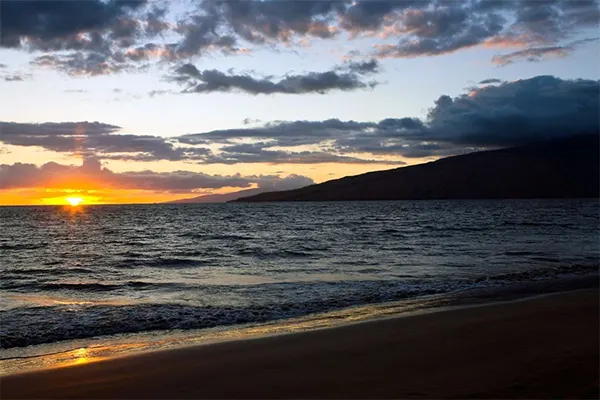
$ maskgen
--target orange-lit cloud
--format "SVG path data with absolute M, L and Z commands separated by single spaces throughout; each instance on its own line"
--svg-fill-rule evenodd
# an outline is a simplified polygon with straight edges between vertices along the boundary
M 0 164 L 0 204 L 29 204 L 33 203 L 54 204 L 64 203 L 66 197 L 82 197 L 84 203 L 143 202 L 153 202 L 188 197 L 204 190 L 217 191 L 231 191 L 256 187 L 271 190 L 282 190 L 300 187 L 312 184 L 313 180 L 307 177 L 293 174 L 284 177 L 277 175 L 212 175 L 200 172 L 181 171 L 165 172 L 144 171 L 116 173 L 102 166 L 98 160 L 86 159 L 81 166 L 63 165 L 51 162 L 38 167 L 33 164 L 16 163 L 12 165 Z
M 531 44 L 531 38 L 523 35 L 499 35 L 490 38 L 483 42 L 483 46 L 487 48 L 522 48 L 527 46 Z
M 27 188 L 23 189 L 0 190 L 0 205 L 68 205 L 67 197 L 80 197 L 82 200 L 81 205 L 108 204 L 157 203 L 170 201 L 187 198 L 195 196 L 194 194 L 176 194 L 165 192 L 156 192 L 140 190 L 109 190 L 111 189 L 88 191 L 51 189 L 37 188 Z M 228 188 L 231 192 L 236 190 Z
M 560 46 L 553 46 L 535 47 L 517 51 L 511 53 L 493 56 L 492 62 L 497 65 L 504 66 L 523 59 L 532 62 L 537 62 L 551 58 L 562 58 L 566 57 L 578 47 L 587 43 L 598 41 L 598 38 L 590 38 L 576 41 Z

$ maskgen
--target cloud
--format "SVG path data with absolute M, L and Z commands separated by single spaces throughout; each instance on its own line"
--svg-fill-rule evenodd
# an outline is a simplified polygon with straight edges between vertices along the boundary
M 3 80 L 7 82 L 18 82 L 23 81 L 25 80 L 24 76 L 15 74 L 13 75 L 7 75 L 3 77 Z
M 52 68 L 61 70 L 70 75 L 89 75 L 93 76 L 117 72 L 121 72 L 123 68 L 120 64 L 114 63 L 107 56 L 97 53 L 87 55 L 82 53 L 72 53 L 68 55 L 45 55 L 37 57 L 29 63 L 36 66 Z
M 398 16 L 398 12 L 402 11 L 413 6 L 418 8 L 427 7 L 430 1 L 424 0 L 420 1 L 407 1 L 403 2 L 397 1 L 358 1 L 349 6 L 341 15 L 341 27 L 353 35 L 359 34 L 365 31 L 377 31 L 392 18 Z
M 597 1 L 571 1 L 567 0 L 510 2 L 482 0 L 478 2 L 465 3 L 461 2 L 445 2 L 436 7 L 420 10 L 410 9 L 405 11 L 392 26 L 391 32 L 403 35 L 398 44 L 379 46 L 377 54 L 382 57 L 412 57 L 424 55 L 439 55 L 482 44 L 489 45 L 499 45 L 523 47 L 528 46 L 552 45 L 557 46 L 563 40 L 582 30 L 596 27 L 600 20 L 600 9 Z
M 254 118 L 246 117 L 248 118 L 244 118 L 244 119 L 242 122 L 243 125 L 250 125 L 259 123 L 263 122 L 259 119 Z
M 536 140 L 553 138 L 569 135 L 587 133 L 597 133 L 599 129 L 599 81 L 581 79 L 575 80 L 564 80 L 551 76 L 538 76 L 533 78 L 503 83 L 496 86 L 485 86 L 467 94 L 455 97 L 441 96 L 429 112 L 428 119 L 428 130 L 421 135 L 429 140 L 434 140 L 462 145 L 467 144 L 482 146 L 503 146 L 520 144 Z
M 251 144 L 239 144 L 226 146 L 222 147 L 217 155 L 211 154 L 206 157 L 201 163 L 215 164 L 213 163 L 232 164 L 263 163 L 276 164 L 309 164 L 332 163 L 357 164 L 404 164 L 404 162 L 396 161 L 368 159 L 346 156 L 332 152 L 320 151 L 286 151 L 269 149 L 274 144 L 264 143 L 253 143 Z
M 148 94 L 151 97 L 159 96 L 169 94 L 179 94 L 181 93 L 177 91 L 160 89 L 161 90 L 154 90 L 148 91 L 147 95 Z
M 277 141 L 276 145 L 286 147 L 315 144 L 334 139 L 340 135 L 348 134 L 348 133 L 365 131 L 376 126 L 376 124 L 371 122 L 342 121 L 338 119 L 330 119 L 322 121 L 279 121 L 266 123 L 262 126 L 254 128 L 218 130 L 181 136 L 177 138 L 180 142 L 189 144 L 202 143 L 208 140 L 213 142 L 230 144 L 232 140 L 241 139 L 251 139 L 255 140 L 268 139 Z
M 128 72 L 140 71 L 147 67 L 147 65 L 135 63 L 143 59 L 134 57 L 129 53 L 109 51 L 105 53 L 95 52 L 73 52 L 65 54 L 47 54 L 36 57 L 30 62 L 31 65 L 59 70 L 71 76 L 97 76 Z
M 560 40 L 568 38 L 573 32 L 581 28 L 596 28 L 600 20 L 600 8 L 597 1 L 582 0 L 561 0 L 563 1 L 546 2 L 538 1 L 534 2 L 530 1 L 519 2 L 515 15 L 517 19 L 511 27 L 512 31 L 526 35 L 533 41 L 540 43 L 557 42 Z
M 291 174 L 281 179 L 278 175 L 262 175 L 260 180 L 257 183 L 258 188 L 273 191 L 277 191 L 290 190 L 299 188 L 311 185 L 315 183 L 311 178 L 304 176 L 295 174 Z
M 375 59 L 370 61 L 362 63 L 351 62 L 327 72 L 310 72 L 303 74 L 288 74 L 277 81 L 271 77 L 263 78 L 254 77 L 247 73 L 243 74 L 225 73 L 215 70 L 198 70 L 194 65 L 187 63 L 176 68 L 173 75 L 167 79 L 186 86 L 184 93 L 202 93 L 239 91 L 254 95 L 261 94 L 297 94 L 316 93 L 323 94 L 329 91 L 336 90 L 346 91 L 371 88 L 378 84 L 374 81 L 366 82 L 361 75 L 375 73 L 380 65 Z
M 165 17 L 167 13 L 168 9 L 165 7 L 161 7 L 155 4 L 145 16 L 145 25 L 144 29 L 145 33 L 148 37 L 155 37 L 162 34 L 163 32 L 168 31 L 170 27 L 169 23 L 165 21 Z
M 531 62 L 538 62 L 548 58 L 563 58 L 573 51 L 573 48 L 568 46 L 550 46 L 544 47 L 532 48 L 518 51 L 503 55 L 497 55 L 492 58 L 492 62 L 500 66 L 505 66 L 511 64 L 516 60 L 520 60 L 522 59 Z
M 426 118 L 389 118 L 378 121 L 344 121 L 337 119 L 318 121 L 278 121 L 248 125 L 243 128 L 208 131 L 167 138 L 148 135 L 121 134 L 118 126 L 98 122 L 26 124 L 16 123 L 1 123 L 0 142 L 19 146 L 40 146 L 54 151 L 92 155 L 98 158 L 143 161 L 170 160 L 185 160 L 203 164 L 241 164 L 245 163 L 298 164 L 332 163 L 381 164 L 401 163 L 396 157 L 436 157 L 462 153 L 484 148 L 494 148 L 571 135 L 599 132 L 600 81 L 587 79 L 565 80 L 551 76 L 539 76 L 505 83 L 493 78 L 457 96 L 441 95 L 430 108 Z
M 185 135 L 177 138 L 179 142 L 190 144 L 208 142 L 226 144 L 225 149 L 245 158 L 270 156 L 268 148 L 308 145 L 321 147 L 327 153 L 341 155 L 360 153 L 409 157 L 444 156 L 480 149 L 516 145 L 538 140 L 577 134 L 598 132 L 600 119 L 599 112 L 600 85 L 598 81 L 581 79 L 577 80 L 564 80 L 551 76 L 538 76 L 533 78 L 473 88 L 468 93 L 453 97 L 444 94 L 436 100 L 426 119 L 408 118 L 390 118 L 375 122 L 342 121 L 335 119 L 320 121 L 278 121 L 251 128 L 223 130 Z M 254 144 L 234 144 L 240 140 L 254 141 Z
M 268 123 L 261 127 L 240 129 L 222 130 L 186 135 L 177 138 L 180 142 L 190 144 L 207 142 L 228 144 L 220 149 L 225 152 L 219 156 L 226 159 L 232 158 L 237 162 L 248 162 L 262 160 L 278 159 L 284 162 L 306 163 L 327 162 L 392 164 L 403 164 L 402 161 L 386 159 L 360 158 L 349 156 L 345 153 L 368 153 L 372 155 L 415 157 L 457 154 L 456 146 L 439 146 L 435 148 L 429 144 L 418 142 L 420 136 L 427 128 L 424 122 L 415 118 L 389 118 L 376 122 L 343 121 L 336 119 L 317 121 L 281 121 Z M 291 154 L 281 153 L 269 148 L 303 146 L 308 145 L 323 147 L 323 151 L 313 152 L 299 152 Z M 254 143 L 233 144 L 239 140 L 254 140 Z
M 79 94 L 84 93 L 88 93 L 88 91 L 84 89 L 66 89 L 68 90 L 63 90 L 63 92 L 68 93 L 77 93 Z
M 149 171 L 116 173 L 102 166 L 97 159 L 86 159 L 81 166 L 63 165 L 52 162 L 37 166 L 33 164 L 17 163 L 11 165 L 5 164 L 0 164 L 0 190 L 6 189 L 39 187 L 56 189 L 61 188 L 66 189 L 71 188 L 75 185 L 82 189 L 133 189 L 153 191 L 190 192 L 197 189 L 218 189 L 226 187 L 247 188 L 255 185 L 261 188 L 265 188 L 282 190 L 301 187 L 314 183 L 310 178 L 299 175 L 292 175 L 285 177 L 277 175 L 253 175 L 243 176 L 239 174 L 229 175 L 212 175 L 199 172 L 182 171 L 166 172 L 159 172 Z
M 13 0 L 3 0 L 0 4 L 0 13 L 2 17 L 2 34 L 0 38 L 0 45 L 4 47 L 28 47 L 46 50 L 51 49 L 55 50 L 64 49 L 81 50 L 86 40 L 77 35 L 84 33 L 100 32 L 108 29 L 112 30 L 121 25 L 122 21 L 134 11 L 144 5 L 145 1 L 131 0 L 120 0 L 102 1 L 98 0 L 76 1 L 55 1 L 35 0 L 31 1 Z
M 97 122 L 73 122 L 30 124 L 26 123 L 0 122 L 0 143 L 18 146 L 38 146 L 56 152 L 75 154 L 106 160 L 153 161 L 163 160 L 176 161 L 188 160 L 203 164 L 238 164 L 242 163 L 299 164 L 333 163 L 362 164 L 382 163 L 389 164 L 391 162 L 368 159 L 364 159 L 317 151 L 272 150 L 269 145 L 232 145 L 222 147 L 216 155 L 210 148 L 196 146 L 211 144 L 212 140 L 166 138 L 148 135 L 121 134 L 119 126 Z
M 169 55 L 169 51 L 162 46 L 154 43 L 147 43 L 141 46 L 133 47 L 129 48 L 123 52 L 120 56 L 128 60 L 135 62 L 145 61 L 153 58 L 157 58 L 164 57 Z
M 377 47 L 377 57 L 409 58 L 426 55 L 432 56 L 450 53 L 460 49 L 468 48 L 482 43 L 487 39 L 501 32 L 503 28 L 504 18 L 497 14 L 490 13 L 486 15 L 476 15 L 463 8 L 455 7 L 448 7 L 434 10 L 414 10 L 403 14 L 396 30 L 404 35 L 396 45 L 381 45 Z
M 236 37 L 258 45 L 281 43 L 288 45 L 296 39 L 303 39 L 311 36 L 326 39 L 336 38 L 343 30 L 352 38 L 361 35 L 400 38 L 396 44 L 377 44 L 375 55 L 379 57 L 407 58 L 445 54 L 479 45 L 501 43 L 523 46 L 547 45 L 551 43 L 555 45 L 582 30 L 596 27 L 600 21 L 600 9 L 597 1 L 587 0 L 526 1 L 520 2 L 497 0 L 475 0 L 467 2 L 419 0 L 398 1 L 394 0 L 363 1 L 359 0 L 354 2 L 306 1 L 301 2 L 261 1 L 230 1 L 219 3 L 210 9 L 211 19 L 218 29 L 228 30 Z M 507 38 L 520 38 L 510 42 Z
M 60 135 L 66 136 L 91 135 L 99 135 L 112 133 L 120 130 L 121 127 L 114 125 L 97 122 L 67 122 L 55 123 L 49 122 L 37 124 L 33 123 L 0 122 L 0 130 L 2 133 L 2 139 L 13 136 L 37 136 Z
M 505 66 L 521 60 L 532 62 L 539 62 L 549 58 L 563 58 L 567 56 L 571 53 L 578 47 L 584 44 L 596 41 L 600 38 L 592 38 L 575 41 L 562 46 L 549 46 L 526 49 L 502 55 L 497 55 L 493 57 L 492 62 L 500 66 Z
M 378 73 L 380 69 L 380 63 L 374 59 L 370 59 L 372 60 L 361 62 L 356 62 L 350 61 L 343 66 L 339 68 L 343 69 L 346 68 L 350 71 L 357 74 L 367 74 Z
M 560 54 L 561 48 L 568 53 L 565 42 L 585 30 L 596 29 L 600 21 L 600 7 L 597 0 L 510 1 L 494 0 L 449 1 L 439 0 L 387 0 L 327 1 L 315 0 L 293 1 L 262 0 L 193 2 L 180 7 L 167 2 L 159 7 L 157 2 L 116 0 L 56 1 L 35 0 L 31 1 L 3 0 L 0 4 L 3 23 L 0 29 L 0 47 L 13 48 L 36 53 L 32 65 L 50 67 L 74 76 L 85 75 L 96 76 L 124 72 L 134 72 L 145 66 L 160 63 L 192 63 L 199 57 L 219 53 L 227 56 L 252 52 L 264 48 L 276 50 L 279 45 L 309 47 L 312 40 L 349 40 L 362 36 L 381 39 L 372 52 L 373 56 L 384 58 L 407 58 L 442 55 L 477 46 L 504 46 L 521 50 L 535 48 L 554 48 L 554 54 Z M 526 60 L 535 56 L 532 49 L 529 54 L 515 55 L 512 60 Z M 347 73 L 367 73 L 351 69 Z
M 220 49 L 226 54 L 235 54 L 241 50 L 236 47 L 237 39 L 228 34 L 221 34 L 217 31 L 220 29 L 219 24 L 220 17 L 215 14 L 214 3 L 208 2 L 204 2 L 202 5 L 207 14 L 203 15 L 193 15 L 186 21 L 179 22 L 175 30 L 179 34 L 183 36 L 179 42 L 167 44 L 164 58 L 173 61 L 190 58 L 204 53 L 211 50 Z
M 14 48 L 36 53 L 45 52 L 32 60 L 31 65 L 50 67 L 72 75 L 102 75 L 136 69 L 135 64 L 152 56 L 160 57 L 162 53 L 157 49 L 153 49 L 151 43 L 139 44 L 156 36 L 168 29 L 168 24 L 163 20 L 165 12 L 155 7 L 150 7 L 145 0 L 91 0 L 81 1 L 59 0 L 54 1 L 36 0 L 29 1 L 13 0 L 3 0 L 0 4 L 2 23 L 0 27 L 0 47 Z
M 488 78 L 490 79 L 486 79 L 479 82 L 479 84 L 489 84 L 502 83 L 505 81 L 495 78 Z
M 336 1 L 306 0 L 285 2 L 277 1 L 227 1 L 217 2 L 212 11 L 222 22 L 225 26 L 229 28 L 238 36 L 251 43 L 262 44 L 269 42 L 279 42 L 290 43 L 295 36 L 303 36 L 323 38 L 330 38 L 336 36 L 337 32 L 332 23 L 336 12 L 342 11 L 345 7 L 344 3 Z
M 177 149 L 164 138 L 150 135 L 116 134 L 122 127 L 104 123 L 83 121 L 79 122 L 43 123 L 39 124 L 6 122 L 0 122 L 0 142 L 7 144 L 19 146 L 39 146 L 52 151 L 82 154 L 91 154 L 104 155 L 112 153 L 144 153 L 156 159 L 177 160 L 183 159 L 185 155 L 181 149 Z M 122 158 L 128 158 L 124 154 Z

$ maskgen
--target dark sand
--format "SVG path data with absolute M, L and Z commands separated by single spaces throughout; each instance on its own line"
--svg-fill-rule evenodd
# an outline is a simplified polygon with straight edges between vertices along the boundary
M 599 398 L 599 298 L 597 289 L 587 289 L 550 295 L 526 300 L 375 321 L 310 332 L 215 344 L 144 354 L 83 365 L 7 376 L 0 380 L 1 399 L 25 398 L 326 398 Z

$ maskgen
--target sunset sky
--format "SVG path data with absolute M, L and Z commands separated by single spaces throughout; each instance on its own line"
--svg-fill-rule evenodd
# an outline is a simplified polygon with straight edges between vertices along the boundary
M 66 197 L 83 198 L 83 204 L 159 202 L 253 188 L 268 190 L 290 189 L 343 176 L 419 163 L 475 150 L 507 146 L 564 135 L 597 132 L 599 116 L 600 8 L 597 1 L 412 0 L 408 1 L 134 1 L 120 0 L 52 1 L 1 0 L 0 13 L 0 204 L 67 204 Z

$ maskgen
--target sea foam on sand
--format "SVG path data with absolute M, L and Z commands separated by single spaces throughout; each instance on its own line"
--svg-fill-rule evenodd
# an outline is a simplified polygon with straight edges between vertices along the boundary
M 153 352 L 67 367 L 6 376 L 0 381 L 3 398 L 67 398 L 268 398 L 295 397 L 410 398 L 414 397 L 435 398 L 447 397 L 542 398 L 555 397 L 598 398 L 599 355 L 598 330 L 599 307 L 597 287 L 515 301 L 417 314 L 402 318 L 390 318 L 327 329 L 248 340 L 241 340 Z

